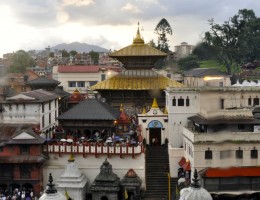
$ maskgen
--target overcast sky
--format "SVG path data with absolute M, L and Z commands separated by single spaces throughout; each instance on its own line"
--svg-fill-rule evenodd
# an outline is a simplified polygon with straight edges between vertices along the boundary
M 127 45 L 130 45 L 136 33 L 138 20 L 140 23 L 141 33 L 146 43 L 152 39 L 157 40 L 154 29 L 159 21 L 163 18 L 167 19 L 173 30 L 173 35 L 169 37 L 169 41 L 170 49 L 174 51 L 174 46 L 179 44 L 184 41 L 190 44 L 195 44 L 199 42 L 204 32 L 209 30 L 208 19 L 214 18 L 216 22 L 222 23 L 238 12 L 242 8 L 253 9 L 256 15 L 260 16 L 260 0 L 0 0 L 0 58 L 3 53 L 12 52 L 21 49 L 27 50 L 34 49 L 43 49 L 48 46 L 54 46 L 60 43 L 68 43 L 76 41 L 96 45 L 113 50 L 117 50 Z

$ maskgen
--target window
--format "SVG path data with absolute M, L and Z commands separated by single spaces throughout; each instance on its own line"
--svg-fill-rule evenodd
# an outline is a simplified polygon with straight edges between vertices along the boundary
M 42 118 L 42 127 L 45 127 L 45 120 L 43 115 Z
M 89 84 L 89 86 L 93 86 L 93 85 L 97 84 L 97 81 L 90 81 Z
M 190 104 L 189 97 L 187 97 L 186 100 L 186 106 L 188 107 Z
M 252 97 L 248 98 L 248 105 L 251 105 L 252 103 L 252 98 L 250 98 Z
M 69 81 L 68 83 L 68 87 L 76 87 L 76 81 Z
M 205 151 L 205 159 L 212 159 L 212 151 L 208 148 L 209 149 Z
M 222 87 L 223 87 L 224 83 L 223 85 L 223 82 L 219 82 L 219 86 Z
M 242 159 L 243 157 L 243 150 L 240 149 L 240 146 L 238 150 L 236 150 L 236 158 L 238 159 Z
M 258 157 L 258 150 L 254 148 L 255 149 L 251 150 L 251 159 L 257 159 Z
M 181 96 L 178 100 L 178 106 L 184 106 L 184 100 Z
M 51 113 L 49 113 L 49 124 L 51 124 Z
M 85 87 L 85 82 L 83 81 L 78 81 L 77 84 L 78 87 Z
M 220 99 L 220 108 L 223 109 L 224 109 L 224 99 Z
M 175 96 L 172 100 L 172 106 L 176 106 L 176 101 Z
M 30 152 L 29 153 L 30 150 L 28 145 L 21 145 L 20 148 L 20 154 L 29 154 Z
M 259 98 L 254 98 L 253 101 L 253 105 L 259 105 Z
M 106 74 L 101 74 L 101 81 L 104 81 L 106 78 Z
M 231 151 L 229 150 L 222 150 L 224 151 L 220 151 L 220 159 L 226 159 L 231 157 Z
M 23 178 L 30 178 L 30 169 L 29 165 L 20 165 L 20 177 Z
M 51 110 L 51 102 L 49 102 L 49 110 Z
M 245 125 L 243 124 L 238 124 L 238 130 L 244 130 L 245 129 Z
M 42 105 L 42 113 L 44 113 L 44 109 L 45 105 L 43 103 Z

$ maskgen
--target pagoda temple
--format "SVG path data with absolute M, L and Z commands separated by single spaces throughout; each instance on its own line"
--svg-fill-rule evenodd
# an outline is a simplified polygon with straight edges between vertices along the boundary
M 110 57 L 114 58 L 120 61 L 125 69 L 119 74 L 111 78 L 98 83 L 90 88 L 93 90 L 97 90 L 104 100 L 111 105 L 119 109 L 121 104 L 123 104 L 127 112 L 131 114 L 141 113 L 144 107 L 147 109 L 150 104 L 152 98 L 156 98 L 160 107 L 164 108 L 165 104 L 165 97 L 164 90 L 168 87 L 184 87 L 182 84 L 163 76 L 159 74 L 153 70 L 155 62 L 161 59 L 165 58 L 167 54 L 163 52 L 158 50 L 147 44 L 145 44 L 144 40 L 141 36 L 138 25 L 137 32 L 132 44 L 117 51 L 111 54 Z

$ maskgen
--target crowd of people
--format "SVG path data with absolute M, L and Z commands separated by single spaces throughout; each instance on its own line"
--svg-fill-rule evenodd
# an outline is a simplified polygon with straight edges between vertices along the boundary
M 14 192 L 10 192 L 7 188 L 6 190 L 2 190 L 0 193 L 0 200 L 34 200 L 38 199 L 34 194 L 32 189 L 26 189 L 24 188 L 20 190 L 17 188 L 12 191 Z

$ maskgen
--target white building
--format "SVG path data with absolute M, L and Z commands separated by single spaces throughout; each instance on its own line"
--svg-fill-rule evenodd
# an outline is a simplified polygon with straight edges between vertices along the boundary
M 183 75 L 183 83 L 188 87 L 224 87 L 231 86 L 230 76 L 231 78 L 231 76 L 226 73 L 222 72 L 219 70 L 215 68 L 195 68 L 184 72 Z
M 248 186 L 248 181 L 252 181 L 256 184 L 255 189 L 260 189 L 260 185 L 255 177 L 259 176 L 257 173 L 248 175 L 247 180 L 241 178 L 243 175 L 241 171 L 259 171 L 258 167 L 260 163 L 258 156 L 260 131 L 259 130 L 260 120 L 253 117 L 252 112 L 253 108 L 260 105 L 259 87 L 203 87 L 199 88 L 168 88 L 166 91 L 166 105 L 169 115 L 169 132 L 174 133 L 169 135 L 169 149 L 170 171 L 172 177 L 178 177 L 178 169 L 181 168 L 180 163 L 184 162 L 190 166 L 192 173 L 196 168 L 203 178 L 202 182 L 207 190 L 214 191 L 229 188 L 224 184 L 228 184 L 229 179 L 236 178 L 235 184 L 245 181 Z M 229 173 L 231 177 L 227 177 L 226 173 L 222 169 L 227 167 L 233 167 L 232 169 L 236 171 L 236 176 Z M 230 181 L 229 189 L 234 191 L 234 186 Z M 254 187 L 248 188 L 241 186 L 242 189 L 254 190 Z M 217 177 L 212 176 L 218 168 Z M 221 178 L 222 183 L 218 182 Z
M 54 79 L 60 82 L 60 86 L 62 86 L 64 91 L 71 93 L 77 89 L 78 89 L 80 93 L 85 94 L 88 92 L 89 88 L 99 82 L 107 79 L 117 74 L 121 71 L 121 67 L 113 66 L 88 65 L 84 66 L 85 65 L 76 65 L 74 66 L 54 66 L 53 69 L 53 79 Z
M 1 111 L 0 115 L 1 123 L 16 124 L 35 124 L 38 128 L 38 132 L 42 131 L 43 132 L 50 132 L 57 123 L 56 119 L 58 116 L 58 106 L 59 108 L 58 102 L 59 96 L 54 93 L 40 89 L 39 90 L 35 90 L 27 92 L 23 92 L 19 94 L 9 98 L 1 102 Z
M 194 45 L 189 45 L 188 43 L 184 42 L 183 41 L 180 45 L 176 45 L 175 48 L 175 56 L 177 60 L 181 58 L 185 57 L 191 54 L 194 48 Z

